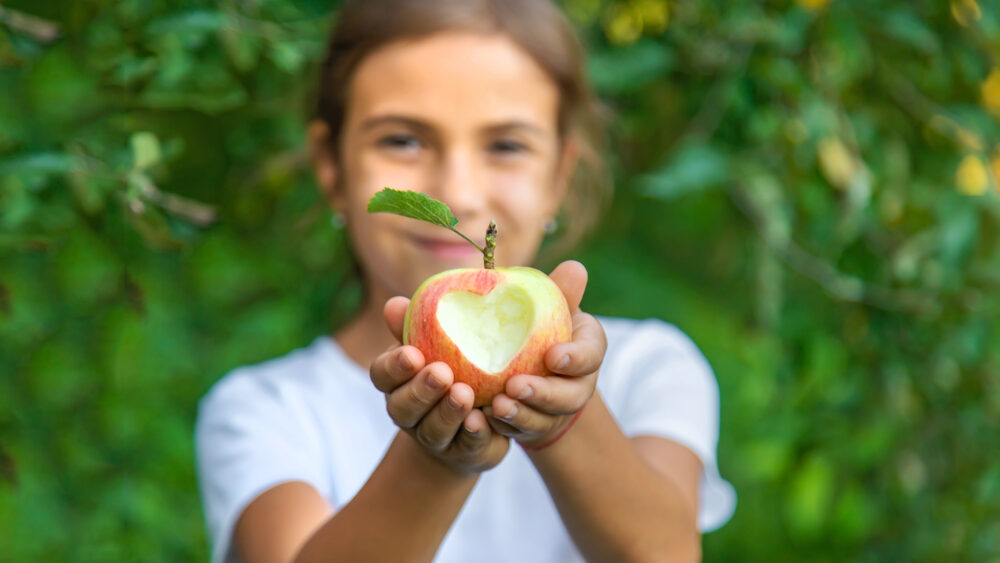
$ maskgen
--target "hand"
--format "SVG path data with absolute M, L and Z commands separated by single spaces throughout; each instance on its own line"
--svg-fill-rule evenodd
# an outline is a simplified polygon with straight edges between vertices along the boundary
M 592 396 L 596 385 L 598 374 L 607 346 L 606 336 L 600 324 L 593 316 L 580 311 L 579 307 L 587 282 L 587 270 L 577 261 L 566 261 L 555 268 L 550 276 L 561 289 L 570 307 L 573 321 L 572 341 L 552 346 L 546 353 L 545 360 L 547 366 L 556 376 L 513 375 L 506 383 L 505 392 L 494 397 L 492 404 L 483 409 L 488 416 L 488 421 L 496 432 L 515 439 L 524 446 L 536 447 L 553 439 L 569 424 L 574 414 L 583 408 Z
M 423 354 L 414 346 L 396 346 L 382 354 L 371 364 L 370 375 L 375 387 L 386 394 L 387 411 L 394 422 L 417 442 L 428 454 L 459 474 L 467 475 L 482 472 L 498 464 L 509 449 L 509 439 L 493 431 L 481 409 L 473 409 L 474 393 L 471 387 L 463 383 L 454 383 L 451 368 L 443 362 L 426 363 Z M 402 342 L 403 323 L 409 300 L 403 297 L 394 297 L 387 302 L 384 311 L 386 322 L 398 341 Z

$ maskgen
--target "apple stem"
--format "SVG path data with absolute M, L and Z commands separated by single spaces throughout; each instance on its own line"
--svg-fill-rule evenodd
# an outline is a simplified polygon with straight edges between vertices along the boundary
M 487 229 L 485 240 L 486 241 L 484 253 L 484 269 L 494 269 L 495 265 L 494 256 L 494 252 L 496 245 L 497 235 L 498 233 L 495 221 L 492 218 Z

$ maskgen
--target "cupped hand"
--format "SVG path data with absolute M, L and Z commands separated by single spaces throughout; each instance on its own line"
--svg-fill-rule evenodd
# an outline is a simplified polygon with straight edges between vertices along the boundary
M 455 384 L 451 369 L 443 362 L 426 363 L 420 350 L 412 346 L 401 345 L 392 348 L 379 356 L 371 365 L 370 374 L 373 384 L 386 395 L 387 410 L 392 420 L 430 455 L 459 474 L 474 474 L 490 469 L 499 463 L 509 449 L 509 439 L 494 431 L 482 410 L 473 408 L 474 393 L 471 387 L 461 382 Z M 394 297 L 387 302 L 384 311 L 386 322 L 398 341 L 402 342 L 403 323 L 409 300 L 403 297 Z
M 579 305 L 587 284 L 587 271 L 581 263 L 574 261 L 562 262 L 549 276 L 562 290 L 572 313 L 573 329 L 571 341 L 552 346 L 546 353 L 545 364 L 556 375 L 544 376 L 521 374 L 513 376 L 506 383 L 505 392 L 494 397 L 491 405 L 483 408 L 494 431 L 514 439 L 526 447 L 535 447 L 546 444 L 559 435 L 570 422 L 574 415 L 584 407 L 594 393 L 599 370 L 607 347 L 606 335 L 599 322 L 591 315 L 580 311 Z

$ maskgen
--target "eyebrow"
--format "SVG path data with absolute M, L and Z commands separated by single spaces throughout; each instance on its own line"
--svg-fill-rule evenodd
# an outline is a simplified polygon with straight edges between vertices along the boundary
M 363 121 L 360 126 L 362 131 L 367 131 L 386 124 L 394 124 L 406 126 L 423 131 L 433 131 L 433 126 L 419 119 L 403 115 L 391 114 L 390 115 L 374 116 Z M 529 122 L 515 119 L 486 126 L 484 129 L 487 134 L 497 134 L 522 131 L 526 133 L 545 137 L 547 131 Z
M 504 122 L 488 126 L 485 132 L 492 134 L 496 134 L 522 131 L 523 132 L 543 137 L 546 135 L 546 131 L 540 127 L 526 121 L 512 120 L 513 121 Z
M 367 131 L 382 125 L 391 124 L 403 125 L 417 129 L 426 130 L 431 130 L 432 128 L 429 124 L 417 119 L 401 115 L 383 115 L 371 117 L 363 121 L 360 126 L 362 131 Z

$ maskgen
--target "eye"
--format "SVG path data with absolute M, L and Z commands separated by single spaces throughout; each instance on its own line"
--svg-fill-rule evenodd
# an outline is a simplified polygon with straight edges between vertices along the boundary
M 378 146 L 398 152 L 413 152 L 421 148 L 421 141 L 414 136 L 407 134 L 393 134 L 384 136 L 377 141 Z
M 513 140 L 501 139 L 492 142 L 489 146 L 489 151 L 492 153 L 503 156 L 511 156 L 523 153 L 528 152 L 528 147 L 522 143 Z

